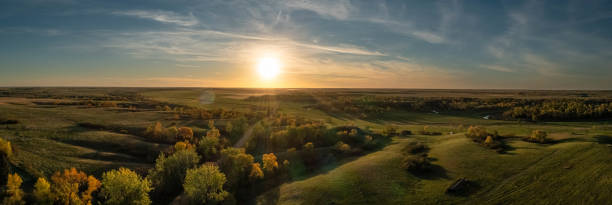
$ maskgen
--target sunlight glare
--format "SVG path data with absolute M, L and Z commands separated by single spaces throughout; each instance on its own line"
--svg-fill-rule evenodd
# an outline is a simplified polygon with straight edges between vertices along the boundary
M 279 75 L 281 71 L 281 66 L 279 60 L 276 58 L 268 57 L 263 58 L 259 59 L 257 69 L 260 76 L 264 79 L 272 79 Z

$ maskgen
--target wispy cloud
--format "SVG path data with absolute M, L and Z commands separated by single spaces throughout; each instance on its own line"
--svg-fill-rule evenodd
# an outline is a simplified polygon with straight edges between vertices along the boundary
M 447 40 L 443 37 L 433 33 L 424 31 L 415 31 L 410 33 L 414 36 L 422 40 L 426 41 L 430 43 L 435 44 L 445 43 L 446 41 Z
M 504 72 L 516 72 L 512 69 L 504 66 L 496 65 L 482 65 L 481 67 L 491 70 L 495 71 Z
M 330 17 L 341 20 L 347 20 L 350 16 L 350 12 L 352 8 L 350 1 L 346 0 L 331 1 L 323 0 L 291 0 L 289 1 L 282 1 L 286 7 L 290 9 L 301 10 L 306 10 L 314 12 L 321 16 L 326 17 Z
M 155 10 L 130 10 L 126 11 L 117 11 L 111 12 L 116 15 L 120 15 L 131 16 L 146 19 L 148 19 L 164 23 L 168 23 L 175 24 L 182 26 L 193 26 L 198 24 L 198 19 L 194 17 L 191 13 L 188 15 L 180 15 L 174 12 L 169 11 Z

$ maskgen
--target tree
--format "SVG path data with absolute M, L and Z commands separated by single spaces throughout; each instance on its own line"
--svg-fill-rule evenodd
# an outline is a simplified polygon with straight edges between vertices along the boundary
M 193 149 L 193 145 L 191 144 L 187 141 L 181 142 L 180 141 L 176 143 L 175 142 L 174 149 L 175 152 L 178 151 L 189 149 Z
M 215 136 L 208 136 L 208 133 L 207 136 L 202 139 L 198 142 L 197 148 L 196 148 L 199 154 L 203 157 L 205 161 L 215 160 L 216 159 L 219 152 L 218 150 L 220 146 L 219 142 L 219 138 Z
M 268 173 L 273 173 L 278 167 L 277 157 L 273 154 L 275 153 L 270 153 L 268 154 L 264 154 L 262 158 L 263 164 L 263 169 Z
M 249 154 L 246 154 L 244 148 L 230 148 L 222 149 L 220 160 L 218 161 L 219 167 L 223 173 L 227 174 L 228 180 L 228 186 L 233 187 L 240 184 L 239 182 L 248 177 L 249 172 L 254 160 L 253 156 Z
M 531 136 L 529 137 L 529 141 L 537 142 L 541 143 L 545 143 L 547 140 L 547 133 L 545 131 L 539 130 L 533 130 Z
M 102 177 L 102 185 L 101 194 L 105 200 L 105 204 L 114 205 L 147 205 L 151 204 L 148 193 L 152 190 L 151 183 L 148 179 L 144 179 L 132 170 L 125 168 L 120 168 L 117 170 L 112 170 L 104 173 Z
M 48 181 L 44 178 L 38 178 L 38 179 L 34 186 L 34 190 L 33 193 L 36 203 L 40 205 L 52 205 L 53 203 L 53 196 L 51 193 L 50 185 Z
M 262 179 L 264 176 L 264 174 L 261 168 L 259 163 L 253 163 L 251 169 L 251 171 L 249 175 L 249 179 L 253 180 L 253 181 L 258 179 Z
M 484 143 L 486 145 L 491 145 L 493 142 L 493 138 L 489 135 L 488 135 L 485 140 Z
M 209 202 L 215 202 L 222 201 L 230 194 L 222 188 L 226 181 L 226 176 L 220 172 L 217 166 L 212 164 L 205 164 L 201 166 L 202 167 L 187 170 L 187 173 L 184 182 L 183 186 L 187 196 L 196 202 L 202 204 Z
M 345 152 L 343 153 L 349 152 L 351 148 L 350 145 L 347 144 L 341 141 L 339 141 L 335 146 L 334 148 L 338 151 L 341 152 Z
M 8 177 L 6 188 L 5 193 L 6 191 L 6 196 L 3 201 L 3 204 L 10 205 L 26 204 L 23 200 L 24 193 L 21 189 L 21 185 L 23 181 L 21 177 L 17 174 L 16 173 L 14 174 L 9 174 Z
M 2 138 L 0 138 L 0 153 L 4 153 L 7 157 L 11 157 L 12 153 L 13 153 L 12 150 L 11 143 L 9 141 Z
M 162 153 L 156 160 L 155 167 L 152 169 L 147 177 L 155 188 L 156 192 L 167 195 L 175 194 L 181 191 L 181 186 L 185 178 L 186 170 L 195 167 L 201 159 L 193 149 L 186 149 L 178 151 L 167 157 Z
M 311 142 L 306 142 L 308 143 L 304 144 L 304 146 L 303 146 L 305 150 L 313 150 L 314 148 L 314 144 Z
M 60 203 L 67 204 L 90 204 L 92 199 L 92 193 L 96 191 L 101 185 L 99 181 L 95 177 L 91 176 L 88 177 L 85 173 L 81 171 L 77 171 L 74 167 L 70 169 L 65 169 L 63 173 L 57 172 L 51 177 L 53 183 L 51 187 L 53 194 L 57 199 Z M 88 187 L 84 190 L 83 187 Z
M 192 129 L 188 127 L 182 127 L 178 128 L 178 134 L 181 138 L 181 140 L 190 141 L 192 140 L 194 134 Z

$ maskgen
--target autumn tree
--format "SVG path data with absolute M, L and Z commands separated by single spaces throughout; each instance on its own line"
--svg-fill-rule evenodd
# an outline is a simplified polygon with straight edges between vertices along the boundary
M 270 153 L 268 154 L 264 154 L 262 158 L 263 164 L 263 169 L 268 173 L 273 173 L 278 167 L 277 157 L 273 154 L 275 153 Z
M 207 132 L 207 136 L 206 136 L 199 141 L 197 146 L 196 148 L 198 152 L 202 156 L 205 161 L 209 161 L 214 160 L 216 159 L 219 153 L 220 143 L 219 136 L 218 138 L 216 134 L 210 132 L 210 136 Z
M 3 201 L 3 204 L 10 205 L 14 205 L 25 204 L 25 201 L 23 201 L 24 192 L 21 189 L 21 185 L 23 181 L 21 177 L 17 174 L 16 173 L 14 174 L 10 174 L 9 173 L 5 191 L 6 192 L 5 197 Z
M 69 169 L 65 169 L 63 173 L 57 172 L 50 178 L 53 183 L 51 187 L 53 194 L 60 203 L 65 204 L 90 204 L 92 200 L 92 193 L 98 190 L 101 185 L 99 181 L 95 177 L 91 176 L 87 176 L 84 172 L 78 171 L 74 168 Z
M 2 153 L 6 155 L 8 157 L 10 157 L 12 154 L 13 153 L 11 143 L 9 141 L 2 138 L 0 138 L 0 153 Z
M 545 131 L 539 130 L 533 130 L 531 135 L 528 139 L 529 141 L 543 143 L 547 142 L 547 133 Z
M 169 156 L 162 153 L 156 160 L 155 166 L 149 173 L 147 177 L 152 183 L 153 187 L 155 187 L 155 191 L 165 195 L 174 194 L 180 192 L 185 176 L 186 170 L 195 167 L 201 159 L 193 149 L 186 149 L 184 150 L 180 150 Z
M 120 168 L 117 170 L 112 170 L 104 173 L 102 177 L 102 183 L 101 194 L 105 200 L 105 204 L 114 205 L 147 205 L 151 204 L 148 193 L 152 190 L 151 183 L 148 179 L 144 179 L 132 170 L 125 168 Z
M 183 187 L 188 197 L 194 201 L 200 204 L 205 204 L 211 202 L 216 202 L 223 201 L 230 194 L 222 188 L 225 183 L 226 179 L 225 174 L 221 173 L 216 165 L 208 163 L 196 168 L 187 170 L 186 176 L 184 181 Z
M 255 180 L 262 179 L 264 176 L 264 174 L 261 168 L 259 163 L 253 163 L 251 169 L 251 171 L 249 175 L 249 179 L 253 181 Z
M 36 204 L 43 205 L 52 205 L 54 200 L 53 201 L 53 196 L 51 192 L 51 188 L 49 183 L 46 179 L 41 177 L 42 178 L 38 178 L 37 182 L 34 184 L 34 188 L 33 195 L 36 202 Z
M 11 143 L 8 141 L 1 138 L 0 139 L 0 186 L 6 184 L 7 182 L 7 176 L 9 175 L 10 169 L 9 157 L 13 156 L 12 155 L 12 150 Z
M 218 162 L 220 170 L 225 173 L 228 178 L 228 186 L 232 187 L 240 184 L 238 183 L 247 177 L 254 161 L 253 155 L 247 154 L 243 148 L 230 148 L 225 149 L 221 151 L 221 156 Z
M 192 129 L 188 127 L 181 127 L 179 128 L 178 129 L 178 135 L 180 138 L 180 140 L 190 141 L 194 138 L 193 137 L 194 134 Z

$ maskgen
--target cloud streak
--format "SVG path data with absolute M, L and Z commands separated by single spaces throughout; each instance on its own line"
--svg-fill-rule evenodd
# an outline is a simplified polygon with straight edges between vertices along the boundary
M 111 13 L 115 15 L 131 16 L 144 19 L 148 19 L 153 20 L 159 22 L 179 25 L 188 27 L 189 26 L 193 26 L 198 24 L 198 19 L 194 17 L 191 13 L 188 15 L 180 15 L 176 13 L 170 11 L 154 10 L 129 10 L 125 11 L 115 11 Z

